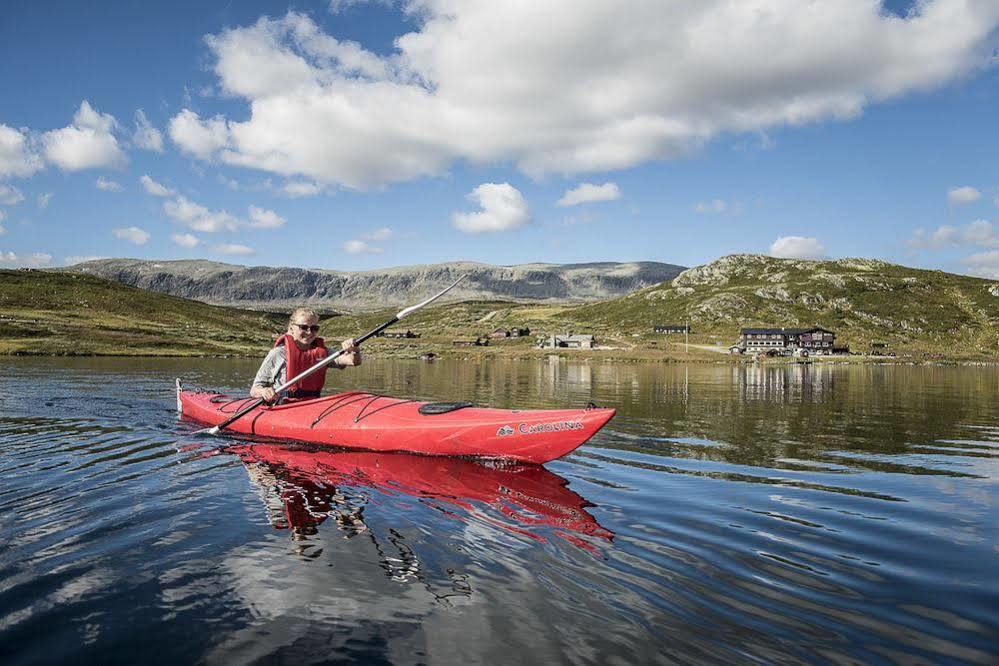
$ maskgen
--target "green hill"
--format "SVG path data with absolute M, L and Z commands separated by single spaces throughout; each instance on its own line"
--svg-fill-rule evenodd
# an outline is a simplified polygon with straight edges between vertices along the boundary
M 837 332 L 837 344 L 848 344 L 856 351 L 867 351 L 873 341 L 886 341 L 894 349 L 916 354 L 943 354 L 947 356 L 999 356 L 999 282 L 935 271 L 914 269 L 875 260 L 855 259 L 824 261 L 780 259 L 755 255 L 732 255 L 686 271 L 673 280 L 618 299 L 569 309 L 563 315 L 569 322 L 585 322 L 592 331 L 650 334 L 654 325 L 690 323 L 694 336 L 734 342 L 741 327 L 804 327 L 817 325 Z
M 274 332 L 282 327 L 285 316 L 213 306 L 198 302 L 139 289 L 87 275 L 35 270 L 0 270 L 0 354 L 169 355 L 258 355 L 272 343 Z

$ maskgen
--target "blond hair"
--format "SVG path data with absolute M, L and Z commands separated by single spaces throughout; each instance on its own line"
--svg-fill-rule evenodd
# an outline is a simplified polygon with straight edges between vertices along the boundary
M 312 309 L 304 307 L 299 307 L 292 312 L 289 318 L 288 325 L 290 326 L 295 323 L 296 318 L 302 315 L 309 317 L 314 318 L 318 321 L 320 316 Z

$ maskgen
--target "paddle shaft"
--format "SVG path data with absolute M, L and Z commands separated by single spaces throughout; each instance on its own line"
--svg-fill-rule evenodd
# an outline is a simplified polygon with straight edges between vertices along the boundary
M 287 381 L 275 390 L 275 394 L 280 394 L 298 382 L 330 364 L 337 358 L 345 352 L 341 349 Z M 255 409 L 265 402 L 264 399 L 260 398 L 236 412 L 233 416 L 209 430 L 212 434 L 216 434 L 249 412 Z M 365 341 L 381 332 L 398 321 L 400 317 L 393 318 L 359 337 L 355 339 L 355 345 L 359 345 Z

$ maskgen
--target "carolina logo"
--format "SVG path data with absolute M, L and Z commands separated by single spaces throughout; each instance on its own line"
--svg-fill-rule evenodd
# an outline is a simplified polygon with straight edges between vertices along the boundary
M 508 425 L 504 425 L 497 430 L 497 436 L 504 436 L 513 435 L 515 432 L 513 428 Z
M 583 424 L 579 421 L 564 421 L 562 422 L 531 424 L 522 423 L 518 425 L 518 432 L 523 435 L 557 432 L 567 430 L 579 430 L 584 428 Z

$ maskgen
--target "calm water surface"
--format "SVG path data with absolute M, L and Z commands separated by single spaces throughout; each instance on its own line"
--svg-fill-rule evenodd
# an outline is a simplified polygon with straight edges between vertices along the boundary
M 574 454 L 541 468 L 395 455 L 313 452 L 239 440 L 193 438 L 194 425 L 176 420 L 172 381 L 244 392 L 257 364 L 248 360 L 0 360 L 0 663 L 303 663 L 322 662 L 484 664 L 785 663 L 996 663 L 999 658 L 999 556 L 995 499 L 999 427 L 999 368 L 642 366 L 559 362 L 369 362 L 330 378 L 344 388 L 504 407 L 553 407 L 594 402 L 620 409 L 606 429 Z

